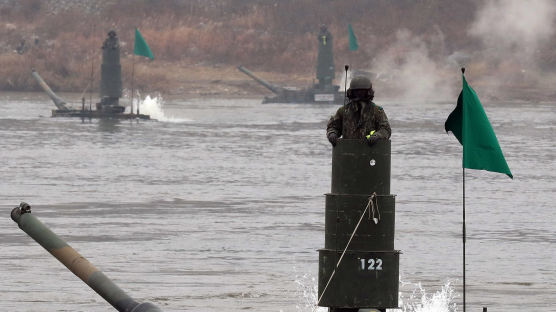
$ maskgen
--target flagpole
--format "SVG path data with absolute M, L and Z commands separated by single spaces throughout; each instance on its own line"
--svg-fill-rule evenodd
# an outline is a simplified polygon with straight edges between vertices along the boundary
M 148 46 L 139 31 L 138 28 L 135 28 L 135 37 L 134 52 L 134 56 L 137 55 L 149 57 L 151 60 L 155 58 L 154 57 Z M 134 90 L 133 91 L 134 76 L 134 72 L 135 56 L 133 60 L 132 77 L 132 93 Z M 140 98 L 137 105 L 137 114 L 139 117 L 140 113 Z
M 465 167 L 462 159 L 462 166 L 463 172 L 462 170 L 463 190 L 462 194 L 463 200 L 463 218 L 462 231 L 463 253 L 463 312 L 466 312 L 466 222 L 465 199 Z M 465 71 L 465 67 L 462 67 L 461 70 L 463 78 Z M 465 103 L 462 103 L 462 113 L 465 109 Z
M 466 312 L 466 221 L 465 200 L 465 168 L 463 168 L 463 225 L 462 229 L 463 245 L 463 312 Z
M 465 68 L 461 68 L 462 76 L 462 90 L 458 98 L 456 107 L 450 114 L 445 123 L 445 128 L 446 132 L 451 131 L 459 141 L 463 147 L 462 168 L 462 198 L 462 215 L 463 219 L 462 226 L 462 240 L 463 250 L 462 255 L 463 261 L 463 311 L 466 312 L 466 218 L 465 195 L 465 168 L 483 170 L 494 172 L 504 173 L 513 179 L 513 176 L 505 160 L 495 134 L 475 91 L 468 85 L 464 75 L 465 73 Z M 472 156 L 466 157 L 466 151 L 473 150 Z
M 135 55 L 132 55 L 132 74 L 131 93 L 131 105 L 130 114 L 133 115 L 133 108 L 134 90 L 134 71 L 135 59 Z M 137 106 L 137 115 L 139 115 L 139 103 Z
M 463 312 L 466 312 L 466 222 L 465 199 L 465 167 L 462 159 L 462 166 L 463 172 L 462 170 L 463 190 L 462 194 L 463 200 L 463 219 L 462 230 L 463 252 Z M 462 67 L 461 69 L 462 75 L 462 79 L 465 72 L 465 67 Z M 465 103 L 462 103 L 462 114 L 465 109 Z

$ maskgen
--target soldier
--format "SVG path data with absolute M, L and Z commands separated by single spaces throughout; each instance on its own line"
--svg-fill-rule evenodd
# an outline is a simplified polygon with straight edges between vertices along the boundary
M 388 140 L 391 135 L 391 128 L 383 108 L 373 103 L 374 93 L 371 82 L 367 77 L 356 77 L 351 80 L 349 89 L 347 91 L 348 103 L 338 109 L 335 115 L 331 117 L 327 125 L 327 138 L 334 147 L 340 137 L 347 139 L 365 139 L 370 146 L 380 140 Z
M 318 85 L 320 89 L 324 88 L 331 85 L 334 78 L 335 72 L 333 53 L 333 40 L 332 36 L 325 25 L 321 25 L 320 32 L 317 37 L 318 41 L 318 45 L 317 66 L 316 70 L 317 74 Z

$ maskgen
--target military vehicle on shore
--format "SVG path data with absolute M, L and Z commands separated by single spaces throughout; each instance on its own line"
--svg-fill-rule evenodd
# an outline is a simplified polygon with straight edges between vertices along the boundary
M 333 40 L 332 36 L 328 31 L 325 26 L 321 26 L 320 32 L 318 36 L 318 53 L 316 71 L 316 75 L 317 83 L 314 83 L 312 87 L 302 89 L 283 87 L 274 85 L 257 76 L 243 66 L 239 66 L 238 69 L 275 94 L 274 96 L 264 98 L 262 103 L 313 103 L 336 104 L 342 104 L 344 100 L 344 96 L 345 92 L 340 90 L 340 86 L 332 84 L 335 74 L 335 69 L 333 55 Z
M 131 106 L 130 113 L 125 113 L 125 106 L 120 105 L 119 100 L 122 95 L 122 87 L 119 40 L 115 31 L 111 30 L 108 34 L 108 38 L 104 41 L 102 57 L 100 88 L 100 102 L 96 103 L 94 110 L 91 104 L 87 108 L 83 97 L 80 110 L 67 106 L 67 102 L 55 94 L 46 83 L 33 68 L 32 75 L 41 87 L 53 101 L 57 109 L 52 110 L 52 117 L 67 117 L 90 118 L 131 119 L 150 119 L 149 115 L 139 114 L 139 106 L 136 114 Z

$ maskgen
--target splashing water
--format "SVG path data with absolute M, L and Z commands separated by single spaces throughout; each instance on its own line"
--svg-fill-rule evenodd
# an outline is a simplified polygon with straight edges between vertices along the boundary
M 387 309 L 388 312 L 457 312 L 457 306 L 454 300 L 458 297 L 450 283 L 452 282 L 447 282 L 441 289 L 429 295 L 420 283 L 415 284 L 399 281 L 405 288 L 412 287 L 413 290 L 408 298 L 404 298 L 403 294 L 400 291 L 399 298 L 399 302 L 401 309 Z M 301 302 L 296 305 L 296 311 L 301 312 L 327 312 L 329 308 L 321 307 L 316 307 L 315 304 L 318 300 L 318 288 L 315 277 L 310 274 L 305 274 L 301 275 L 296 275 L 295 282 L 297 286 L 297 292 Z M 360 311 L 375 311 L 373 310 L 361 309 Z
M 310 274 L 305 274 L 301 275 L 296 275 L 295 281 L 297 288 L 298 297 L 304 301 L 301 303 L 296 305 L 296 311 L 301 312 L 327 312 L 329 308 L 321 307 L 316 307 L 315 305 L 318 300 L 318 289 L 317 283 L 315 277 Z
M 134 108 L 139 104 L 140 113 L 150 115 L 151 119 L 154 119 L 158 121 L 165 122 L 184 122 L 191 121 L 190 119 L 180 118 L 176 118 L 168 116 L 164 113 L 163 106 L 164 102 L 161 96 L 156 96 L 151 98 L 151 96 L 147 95 L 144 100 L 140 100 L 140 98 L 134 101 Z
M 457 296 L 454 292 L 454 288 L 451 286 L 451 282 L 447 282 L 441 289 L 430 295 L 429 296 L 420 283 L 416 284 L 412 293 L 408 299 L 404 300 L 400 292 L 400 299 L 403 312 L 457 312 L 457 306 L 454 300 Z

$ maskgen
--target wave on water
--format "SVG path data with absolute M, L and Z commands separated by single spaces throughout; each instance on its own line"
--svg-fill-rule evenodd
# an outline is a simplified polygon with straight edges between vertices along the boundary
M 156 96 L 152 97 L 148 95 L 142 100 L 140 98 L 134 100 L 134 107 L 138 107 L 136 106 L 139 105 L 140 113 L 150 115 L 151 119 L 163 122 L 173 122 L 175 123 L 192 121 L 190 119 L 182 118 L 176 118 L 172 116 L 167 116 L 163 108 L 164 102 L 162 96 Z
M 403 294 L 400 291 L 399 298 L 399 304 L 401 309 L 387 309 L 387 312 L 457 312 L 457 305 L 454 301 L 458 297 L 450 282 L 448 282 L 438 290 L 430 294 L 424 289 L 420 283 L 415 284 L 406 282 L 399 281 L 404 288 L 413 287 L 413 290 L 408 298 L 404 298 Z M 328 308 L 315 306 L 318 299 L 318 286 L 315 277 L 310 274 L 296 275 L 295 282 L 297 286 L 297 291 L 300 301 L 296 306 L 296 312 L 327 312 Z M 363 309 L 359 311 L 375 311 Z

